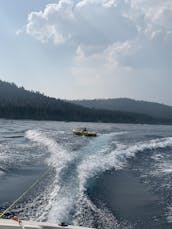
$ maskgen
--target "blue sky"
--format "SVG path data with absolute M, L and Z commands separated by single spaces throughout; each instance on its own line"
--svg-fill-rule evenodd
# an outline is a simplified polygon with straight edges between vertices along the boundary
M 14 82 L 27 88 L 41 91 L 50 96 L 67 99 L 128 97 L 137 99 L 161 102 L 172 105 L 171 95 L 172 74 L 172 0 L 166 0 L 162 1 L 158 0 L 59 0 L 30 0 L 26 1 L 20 0 L 2 0 L 0 10 L 0 24 L 1 32 L 0 53 L 1 57 L 0 66 L 0 78 L 7 81 Z

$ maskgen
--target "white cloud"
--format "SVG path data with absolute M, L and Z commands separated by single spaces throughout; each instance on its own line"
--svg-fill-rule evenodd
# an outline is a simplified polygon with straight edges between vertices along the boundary
M 170 75 L 171 74 L 158 69 L 142 68 L 135 68 L 128 65 L 121 64 L 121 55 L 129 55 L 131 49 L 134 50 L 132 47 L 133 43 L 127 42 L 124 44 L 122 43 L 114 44 L 106 49 L 101 53 L 96 53 L 89 55 L 87 55 L 82 47 L 78 47 L 71 72 L 73 78 L 73 82 L 75 82 L 75 88 L 74 93 L 72 90 L 71 96 L 78 98 L 97 98 L 124 97 L 128 97 L 147 100 L 156 101 L 169 101 L 166 97 L 170 97 L 171 92 L 170 87 L 172 80 Z M 167 81 L 169 83 L 167 86 Z
M 116 41 L 124 41 L 127 39 L 132 39 L 136 35 L 137 31 L 135 25 L 129 19 L 122 15 L 117 6 L 117 2 L 114 0 L 86 0 L 81 1 L 67 0 L 62 0 L 55 4 L 51 4 L 47 5 L 43 11 L 35 12 L 31 12 L 28 18 L 27 29 L 27 33 L 39 40 L 45 42 L 52 40 L 56 44 L 63 43 L 69 41 L 72 43 L 76 44 L 99 45 L 103 46 Z
M 18 36 L 22 34 L 23 33 L 22 29 L 17 29 L 16 32 L 17 37 Z
M 73 3 L 69 0 L 63 0 L 56 4 L 48 4 L 43 11 L 35 12 L 31 12 L 28 17 L 28 22 L 26 28 L 26 32 L 29 34 L 42 42 L 48 42 L 51 38 L 55 44 L 59 44 L 63 43 L 69 39 L 70 37 L 70 26 L 71 26 L 73 22 L 72 7 Z
M 72 73 L 74 79 L 77 84 L 82 87 L 85 86 L 90 86 L 90 85 L 94 88 L 96 88 L 96 94 L 99 89 L 100 91 L 100 96 L 104 86 L 108 86 L 110 88 L 114 86 L 114 80 L 118 80 L 122 73 L 123 76 L 131 73 L 132 71 L 131 67 L 121 65 L 121 54 L 126 55 L 128 55 L 130 51 L 131 46 L 130 42 L 126 42 L 124 43 L 115 43 L 109 46 L 100 53 L 101 52 L 90 53 L 92 54 L 87 54 L 87 49 L 86 51 L 84 47 L 79 46 L 76 51 L 76 55 L 73 62 Z
M 110 46 L 116 43 L 116 47 L 123 47 L 130 43 L 129 53 L 122 53 L 117 57 L 125 64 L 131 64 L 135 65 L 135 62 L 138 62 L 138 56 L 141 62 L 147 63 L 143 59 L 150 56 L 153 57 L 153 51 L 158 55 L 162 55 L 162 58 L 165 58 L 164 52 L 171 50 L 172 32 L 172 4 L 171 0 L 166 0 L 162 1 L 158 0 L 77 0 L 61 0 L 57 3 L 53 4 L 48 4 L 43 11 L 35 12 L 31 12 L 28 17 L 28 22 L 26 27 L 27 33 L 42 42 L 47 42 L 51 40 L 57 45 L 67 42 L 77 47 L 80 45 L 90 52 L 100 52 Z M 160 52 L 156 52 L 158 48 Z M 154 59 L 158 59 L 156 55 Z
M 170 0 L 163 0 L 165 1 L 157 0 L 131 0 L 130 10 L 126 13 L 127 16 L 137 24 L 137 25 L 147 36 L 148 34 L 150 39 L 154 38 L 154 34 L 159 31 L 164 33 L 164 37 L 171 32 L 172 28 L 172 1 Z
M 114 85 L 120 85 L 121 79 L 123 84 L 125 78 L 129 85 L 129 81 L 135 84 L 137 73 L 148 80 L 148 76 L 154 80 L 154 75 L 163 79 L 163 75 L 157 74 L 157 71 L 162 73 L 166 69 L 171 69 L 172 49 L 172 0 L 78 0 L 61 0 L 57 3 L 47 5 L 43 11 L 35 12 L 31 12 L 28 17 L 27 26 L 27 33 L 42 42 L 52 42 L 56 45 L 65 44 L 71 45 L 75 50 L 72 61 L 73 66 L 70 70 L 75 80 L 78 85 L 88 85 L 92 87 L 96 87 L 101 91 L 105 85 L 113 90 Z M 132 75 L 135 82 L 132 81 Z

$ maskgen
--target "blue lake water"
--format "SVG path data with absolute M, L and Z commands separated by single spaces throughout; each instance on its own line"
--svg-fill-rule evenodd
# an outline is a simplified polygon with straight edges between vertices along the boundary
M 118 228 L 172 228 L 172 126 L 144 125 L 111 124 L 93 123 L 50 122 L 44 121 L 28 121 L 0 120 L 0 201 L 1 211 L 7 207 L 31 185 L 39 177 L 47 171 L 48 171 L 40 183 L 36 186 L 18 203 L 11 210 L 5 217 L 8 218 L 13 214 L 25 219 L 58 223 L 65 222 L 70 224 L 88 226 L 103 229 L 109 228 L 113 229 Z M 87 127 L 87 128 L 98 133 L 96 138 L 79 137 L 72 134 L 72 129 Z

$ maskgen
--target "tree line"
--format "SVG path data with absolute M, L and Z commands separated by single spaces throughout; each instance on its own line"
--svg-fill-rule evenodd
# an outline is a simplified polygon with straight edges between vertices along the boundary
M 44 95 L 37 91 L 37 92 L 25 90 L 23 87 L 19 87 L 13 83 L 3 82 L 5 81 L 0 81 L 0 118 L 17 119 L 47 120 L 68 121 L 98 122 L 115 123 L 149 123 L 160 124 L 158 123 L 167 124 L 167 120 L 153 118 L 147 115 L 128 112 L 117 111 L 113 111 L 101 109 L 88 108 L 73 104 L 73 103 L 62 100 L 49 97 Z

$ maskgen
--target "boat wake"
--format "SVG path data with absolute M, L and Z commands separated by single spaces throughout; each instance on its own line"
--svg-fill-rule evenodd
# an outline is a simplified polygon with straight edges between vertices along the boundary
M 138 153 L 142 153 L 148 151 L 154 151 L 158 149 L 163 149 L 168 147 L 172 147 L 172 137 L 160 138 L 143 142 L 139 142 L 132 145 L 122 144 L 118 138 L 121 134 L 126 136 L 127 132 L 120 132 L 107 134 L 103 134 L 94 139 L 89 140 L 87 144 L 82 147 L 82 144 L 77 150 L 69 151 L 63 142 L 59 143 L 54 138 L 39 130 L 30 130 L 26 132 L 25 136 L 28 141 L 33 142 L 45 153 L 47 166 L 53 168 L 47 179 L 47 183 L 43 183 L 37 189 L 30 200 L 23 203 L 18 206 L 20 213 L 23 218 L 32 219 L 57 223 L 66 222 L 72 224 L 107 229 L 120 227 L 117 220 L 113 214 L 102 204 L 98 207 L 91 201 L 87 193 L 87 190 L 90 184 L 91 179 L 108 170 L 116 170 L 123 169 L 127 164 L 129 158 L 133 158 Z M 128 226 L 124 227 L 122 228 L 128 228 Z

